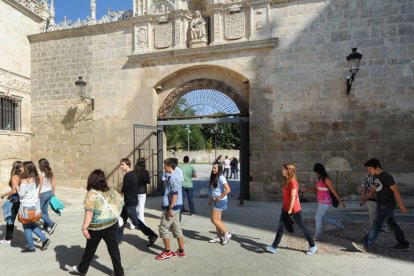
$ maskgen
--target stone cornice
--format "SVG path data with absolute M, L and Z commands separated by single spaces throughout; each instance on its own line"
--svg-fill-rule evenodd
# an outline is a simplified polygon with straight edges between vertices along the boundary
M 17 1 L 15 0 L 3 0 L 3 1 L 30 18 L 39 23 L 45 20 L 45 19 L 40 16 L 41 9 L 40 11 L 40 9 L 41 5 L 35 1 L 31 1 L 35 4 L 33 5 L 37 5 L 39 9 L 39 14 L 26 7 Z
M 128 62 L 141 64 L 151 62 L 160 63 L 164 63 L 165 61 L 175 59 L 175 60 L 213 56 L 230 54 L 238 52 L 257 50 L 275 48 L 278 44 L 278 38 L 272 38 L 268 39 L 258 40 L 226 44 L 207 46 L 207 47 L 171 50 L 137 54 L 132 55 L 128 56 Z
M 7 96 L 17 96 L 16 94 L 22 93 L 29 94 L 30 92 L 30 79 L 26 77 L 19 75 L 3 69 L 0 69 L 0 93 L 2 93 L 6 95 Z

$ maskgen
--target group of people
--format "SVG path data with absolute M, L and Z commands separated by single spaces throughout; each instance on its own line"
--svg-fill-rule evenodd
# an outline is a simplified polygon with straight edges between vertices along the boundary
M 326 212 L 333 203 L 335 198 L 341 207 L 345 208 L 345 204 L 341 199 L 326 171 L 323 165 L 319 163 L 315 164 L 313 169 L 318 179 L 316 185 L 318 208 L 315 217 L 315 233 L 313 237 L 308 229 L 304 224 L 298 194 L 299 185 L 296 176 L 296 169 L 294 164 L 289 163 L 282 165 L 282 174 L 284 177 L 284 181 L 282 185 L 283 199 L 283 206 L 281 212 L 276 236 L 272 244 L 265 247 L 265 250 L 271 253 L 276 253 L 285 229 L 291 230 L 293 220 L 302 230 L 309 245 L 309 249 L 305 254 L 310 255 L 316 254 L 317 248 L 315 241 L 321 238 L 323 223 L 328 223 L 340 229 L 344 229 L 343 225 L 327 217 Z M 363 182 L 363 189 L 360 206 L 363 206 L 368 200 L 376 203 L 368 207 L 370 211 L 371 228 L 368 233 L 364 236 L 361 242 L 352 242 L 352 244 L 358 251 L 365 252 L 369 250 L 378 236 L 385 222 L 393 232 L 398 243 L 391 249 L 398 250 L 409 250 L 409 242 L 405 239 L 405 235 L 395 220 L 393 212 L 397 204 L 402 214 L 408 213 L 404 205 L 398 188 L 392 176 L 382 170 L 381 164 L 378 159 L 373 158 L 369 160 L 364 164 L 367 168 L 369 175 Z
M 223 167 L 223 174 L 226 178 L 227 179 L 238 179 L 239 175 L 238 177 L 239 168 L 238 170 L 239 163 L 238 159 L 236 157 L 232 157 L 230 158 L 227 156 L 226 155 L 223 161 L 222 159 L 222 155 L 220 155 L 216 158 L 215 163 L 221 163 Z
M 7 245 L 11 245 L 13 239 L 14 225 L 16 218 L 22 223 L 27 245 L 21 252 L 35 252 L 33 234 L 35 234 L 42 243 L 41 250 L 46 250 L 50 243 L 50 239 L 44 234 L 52 235 L 58 225 L 50 219 L 48 211 L 50 202 L 56 191 L 56 179 L 49 164 L 48 160 L 43 158 L 38 161 L 39 171 L 36 166 L 32 161 L 15 161 L 12 165 L 11 175 L 9 182 L 10 191 L 1 195 L 1 198 L 6 200 L 3 205 L 3 212 L 6 222 L 6 237 L 0 241 L 1 244 Z M 42 230 L 39 226 L 40 219 L 42 222 Z
M 152 246 L 159 237 L 163 240 L 164 250 L 154 258 L 161 261 L 172 257 L 185 257 L 183 233 L 181 227 L 181 214 L 184 206 L 183 195 L 187 194 L 191 214 L 195 213 L 194 205 L 192 201 L 192 178 L 197 177 L 194 168 L 188 164 L 189 159 L 187 155 L 183 160 L 184 164 L 179 167 L 177 158 L 168 158 L 164 160 L 164 173 L 163 177 L 165 189 L 161 204 L 162 214 L 159 227 L 159 236 L 145 224 L 144 215 L 145 201 L 147 190 L 146 186 L 150 183 L 149 173 L 145 168 L 145 159 L 138 159 L 133 169 L 129 158 L 121 158 L 120 169 L 124 172 L 123 183 L 119 192 L 108 186 L 104 172 L 97 168 L 88 177 L 84 205 L 85 213 L 81 231 L 86 239 L 86 246 L 80 264 L 72 267 L 73 273 L 86 274 L 93 257 L 101 240 L 105 241 L 112 261 L 115 275 L 124 275 L 119 247 L 122 242 L 125 223 L 129 218 L 132 224 L 148 237 L 147 246 Z M 14 222 L 17 216 L 22 223 L 28 246 L 21 252 L 35 252 L 33 233 L 38 236 L 42 244 L 41 249 L 46 250 L 51 241 L 44 234 L 52 235 L 58 225 L 48 217 L 48 203 L 56 190 L 56 180 L 47 160 L 39 159 L 39 173 L 33 161 L 14 162 L 9 183 L 11 190 L 0 196 L 10 202 L 9 212 L 7 217 L 6 236 L 0 243 L 11 244 L 13 236 Z M 282 185 L 283 201 L 276 236 L 272 244 L 265 247 L 266 252 L 276 253 L 285 230 L 292 231 L 293 222 L 302 230 L 309 245 L 308 255 L 316 254 L 318 248 L 314 241 L 321 238 L 323 223 L 328 223 L 340 229 L 344 229 L 343 225 L 327 217 L 326 213 L 335 200 L 345 209 L 345 204 L 340 197 L 323 165 L 317 162 L 313 169 L 318 179 L 315 186 L 317 194 L 318 207 L 315 217 L 315 230 L 313 236 L 304 223 L 298 194 L 299 186 L 296 176 L 296 168 L 291 162 L 282 166 L 281 170 L 284 180 Z M 363 191 L 361 199 L 361 206 L 368 202 L 376 202 L 375 207 L 370 207 L 371 228 L 361 241 L 352 243 L 357 250 L 365 252 L 371 247 L 385 223 L 394 233 L 398 243 L 393 249 L 402 250 L 409 250 L 409 244 L 394 218 L 393 211 L 397 204 L 403 214 L 407 212 L 396 184 L 392 176 L 382 170 L 380 160 L 370 159 L 365 164 L 370 175 L 363 183 Z M 213 164 L 209 182 L 210 194 L 208 205 L 211 205 L 210 219 L 216 229 L 216 236 L 208 241 L 212 243 L 220 243 L 224 245 L 229 242 L 232 236 L 222 219 L 223 212 L 228 208 L 228 195 L 231 190 L 224 173 L 223 164 L 219 159 Z M 178 243 L 178 250 L 172 251 L 170 237 L 171 233 Z M 37 220 L 41 218 L 43 222 L 43 232 L 39 227 Z

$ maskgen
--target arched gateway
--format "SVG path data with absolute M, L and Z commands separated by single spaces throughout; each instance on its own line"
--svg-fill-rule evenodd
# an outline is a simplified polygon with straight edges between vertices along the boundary
M 217 66 L 192 66 L 170 74 L 155 84 L 153 89 L 157 92 L 158 102 L 157 127 L 155 128 L 139 125 L 135 125 L 134 136 L 135 146 L 139 146 L 139 144 L 149 136 L 146 133 L 152 133 L 153 139 L 152 147 L 156 146 L 156 150 L 150 148 L 150 152 L 157 152 L 145 157 L 152 159 L 152 163 L 156 163 L 158 179 L 157 178 L 158 187 L 154 187 L 154 191 L 162 189 L 159 182 L 162 171 L 163 164 L 162 164 L 165 153 L 164 147 L 165 143 L 164 134 L 165 126 L 174 125 L 208 124 L 227 123 L 239 123 L 240 127 L 240 162 L 241 166 L 240 183 L 241 194 L 240 199 L 242 205 L 244 199 L 248 199 L 249 165 L 249 160 L 248 156 L 249 150 L 248 112 L 249 94 L 249 82 L 245 77 L 231 69 Z M 179 100 L 184 98 L 188 94 L 192 98 L 186 100 L 193 105 L 206 105 L 217 111 L 219 111 L 220 115 L 210 115 L 206 114 L 191 116 L 177 116 L 170 112 Z M 155 144 L 155 135 L 157 141 Z M 143 155 L 139 151 L 138 154 Z

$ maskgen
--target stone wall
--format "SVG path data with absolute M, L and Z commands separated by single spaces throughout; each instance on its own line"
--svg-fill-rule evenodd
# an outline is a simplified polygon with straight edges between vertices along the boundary
M 251 120 L 251 151 L 251 172 L 253 180 L 251 190 L 253 198 L 272 199 L 280 196 L 280 192 L 276 193 L 275 183 L 280 184 L 281 178 L 268 169 L 279 168 L 283 162 L 293 162 L 297 165 L 299 182 L 305 186 L 315 181 L 312 169 L 314 162 L 321 162 L 330 167 L 330 173 L 340 193 L 351 193 L 357 190 L 365 173 L 364 162 L 374 156 L 382 161 L 384 169 L 392 173 L 405 192 L 413 193 L 414 187 L 412 176 L 414 159 L 412 142 L 414 131 L 413 111 L 414 101 L 413 85 L 414 57 L 414 1 L 364 0 L 332 1 L 292 1 L 289 5 L 271 5 L 272 34 L 279 39 L 279 46 L 264 66 L 270 68 L 269 73 L 261 77 L 264 82 L 263 91 L 251 91 L 254 96 L 252 110 L 263 110 Z M 350 94 L 346 95 L 345 79 L 347 71 L 346 57 L 353 46 L 363 53 L 362 61 Z
M 310 185 L 315 180 L 312 168 L 315 162 L 324 162 L 341 194 L 356 192 L 365 173 L 363 162 L 374 155 L 382 161 L 385 169 L 393 174 L 405 192 L 413 193 L 413 129 L 414 125 L 413 114 L 414 2 L 393 0 L 347 0 L 325 1 L 304 0 L 285 3 L 268 1 L 272 36 L 278 38 L 279 43 L 276 48 L 270 47 L 258 49 L 249 43 L 217 48 L 213 54 L 201 48 L 177 52 L 151 53 L 151 58 L 138 56 L 132 57 L 134 20 L 31 36 L 32 50 L 32 99 L 33 107 L 32 126 L 35 133 L 32 149 L 32 158 L 45 157 L 49 159 L 62 184 L 72 186 L 83 186 L 89 171 L 100 166 L 115 179 L 120 177 L 117 170 L 119 158 L 132 155 L 132 124 L 156 125 L 158 110 L 167 96 L 183 83 L 200 78 L 217 79 L 232 87 L 239 87 L 247 106 L 250 120 L 250 197 L 255 200 L 274 200 L 280 196 L 281 175 L 277 172 L 284 162 L 296 163 L 300 185 Z M 345 58 L 354 46 L 364 55 L 350 94 L 346 95 L 347 64 Z M 95 99 L 95 110 L 83 112 L 86 107 L 76 94 L 74 83 L 78 76 L 83 76 L 87 83 L 87 93 Z M 250 45 L 251 50 L 243 50 L 243 45 Z M 163 83 L 161 92 L 154 89 Z

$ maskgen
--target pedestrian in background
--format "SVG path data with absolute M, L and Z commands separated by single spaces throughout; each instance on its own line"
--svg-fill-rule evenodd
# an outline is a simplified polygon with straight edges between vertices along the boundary
M 360 206 L 366 205 L 368 209 L 368 210 L 370 225 L 372 227 L 374 222 L 377 211 L 377 203 L 376 194 L 374 193 L 368 198 L 367 198 L 370 193 L 371 189 L 372 184 L 373 185 L 374 181 L 374 177 L 370 174 L 368 174 L 364 179 L 362 183 L 362 190 L 361 197 Z M 381 231 L 388 233 L 390 232 L 385 222 L 382 226 Z
M 27 243 L 26 248 L 21 251 L 25 253 L 30 252 L 35 252 L 33 237 L 33 233 L 39 237 L 42 242 L 41 251 L 46 250 L 50 243 L 50 241 L 39 228 L 36 223 L 41 217 L 41 210 L 39 200 L 40 182 L 37 170 L 35 164 L 31 161 L 25 161 L 23 164 L 23 170 L 20 176 L 21 180 L 20 186 L 18 192 L 21 203 L 18 214 L 19 220 L 23 225 L 24 233 Z
M 277 253 L 277 248 L 281 240 L 286 226 L 286 222 L 293 218 L 294 222 L 300 227 L 304 234 L 307 240 L 309 245 L 309 250 L 305 253 L 308 255 L 312 255 L 316 253 L 317 247 L 309 231 L 305 225 L 303 221 L 299 199 L 298 194 L 298 190 L 299 186 L 298 182 L 296 178 L 296 170 L 295 166 L 291 163 L 287 163 L 282 166 L 282 173 L 284 177 L 284 181 L 282 186 L 283 198 L 283 204 L 281 212 L 277 229 L 277 233 L 275 239 L 272 244 L 265 247 L 265 250 L 271 253 Z
M 122 158 L 120 161 L 120 168 L 125 174 L 123 180 L 123 184 L 121 190 L 121 194 L 123 195 L 125 204 L 122 209 L 121 215 L 120 215 L 123 220 L 124 224 L 117 229 L 117 241 L 119 244 L 122 243 L 123 235 L 125 224 L 128 218 L 130 219 L 132 223 L 148 237 L 148 241 L 147 246 L 150 246 L 154 244 L 158 237 L 155 232 L 145 225 L 138 217 L 136 212 L 138 204 L 138 193 L 139 185 L 138 176 L 134 170 L 132 170 L 130 160 L 127 158 Z
M 323 165 L 319 163 L 315 163 L 313 169 L 316 174 L 318 180 L 316 184 L 317 195 L 318 207 L 315 217 L 315 234 L 314 239 L 319 239 L 322 234 L 322 230 L 323 222 L 334 226 L 339 229 L 344 229 L 343 225 L 328 217 L 327 217 L 326 213 L 332 204 L 332 200 L 331 195 L 335 196 L 342 208 L 345 208 L 345 204 L 340 198 L 340 197 Z
M 174 158 L 168 158 L 164 160 L 164 170 L 167 174 L 167 178 L 165 184 L 165 190 L 162 203 L 162 209 L 163 211 L 159 228 L 159 233 L 164 243 L 164 250 L 154 258 L 157 260 L 163 260 L 174 256 L 185 257 L 186 255 L 184 251 L 184 239 L 180 222 L 180 213 L 183 205 L 182 196 L 182 189 L 183 175 L 181 170 L 177 170 L 177 166 L 178 160 Z M 171 251 L 170 236 L 170 230 L 178 242 L 179 249 L 175 252 Z
M 14 227 L 14 223 L 17 216 L 20 205 L 20 201 L 19 197 L 18 190 L 20 186 L 20 175 L 22 171 L 23 162 L 19 161 L 15 161 L 12 165 L 9 182 L 10 191 L 1 195 L 2 199 L 6 197 L 7 203 L 6 205 L 8 206 L 6 212 L 8 212 L 8 215 L 5 215 L 6 221 L 6 234 L 5 238 L 0 241 L 1 244 L 10 245 L 13 238 Z
M 396 250 L 409 250 L 410 246 L 408 241 L 405 238 L 404 233 L 395 220 L 394 215 L 394 210 L 398 204 L 398 206 L 402 214 L 406 214 L 408 212 L 403 203 L 398 187 L 393 178 L 390 174 L 382 170 L 381 164 L 378 159 L 372 158 L 364 164 L 367 168 L 368 173 L 374 176 L 373 186 L 372 184 L 371 189 L 369 194 L 363 198 L 363 203 L 375 193 L 376 193 L 377 201 L 376 215 L 372 226 L 368 233 L 364 237 L 360 243 L 354 241 L 352 244 L 358 251 L 365 252 L 370 249 L 370 248 L 378 236 L 380 232 L 382 225 L 386 222 L 388 226 L 394 233 L 398 244 L 390 248 Z
M 189 206 L 189 210 L 190 215 L 195 214 L 195 210 L 193 198 L 194 187 L 193 186 L 193 182 L 192 178 L 196 178 L 197 176 L 195 170 L 193 166 L 189 164 L 189 158 L 188 156 L 184 156 L 183 160 L 184 164 L 179 167 L 183 172 L 183 175 L 184 179 L 182 184 L 183 204 L 182 212 L 189 212 L 185 209 L 185 205 L 184 201 L 185 197 L 187 197 Z
M 223 223 L 222 219 L 222 215 L 223 211 L 227 210 L 228 206 L 228 198 L 227 196 L 230 192 L 230 187 L 227 182 L 226 178 L 222 174 L 222 163 L 217 162 L 213 164 L 211 175 L 210 174 L 210 179 L 209 186 L 211 190 L 211 197 L 208 204 L 209 206 L 213 205 L 211 211 L 210 219 L 216 228 L 217 236 L 209 241 L 211 243 L 220 243 L 224 245 L 231 239 L 232 235 L 227 228 Z
M 223 162 L 223 166 L 224 170 L 223 171 L 223 176 L 224 174 L 227 180 L 229 177 L 230 167 L 231 169 L 230 163 L 230 159 L 229 161 L 228 156 L 225 156 L 225 158 Z
M 40 172 L 40 181 L 41 185 L 39 197 L 40 197 L 40 204 L 42 212 L 43 230 L 50 235 L 56 230 L 57 224 L 50 219 L 48 211 L 49 206 L 51 198 L 55 195 L 56 189 L 56 179 L 54 175 L 47 159 L 43 158 L 38 161 Z

